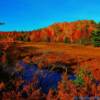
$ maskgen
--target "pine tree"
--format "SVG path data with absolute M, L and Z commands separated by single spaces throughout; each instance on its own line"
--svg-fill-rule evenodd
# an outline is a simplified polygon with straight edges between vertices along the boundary
M 94 46 L 99 47 L 100 47 L 100 30 L 98 29 L 92 32 L 92 42 Z

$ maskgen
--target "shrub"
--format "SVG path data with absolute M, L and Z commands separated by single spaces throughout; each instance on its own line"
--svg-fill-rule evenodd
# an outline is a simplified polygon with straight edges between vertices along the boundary
M 75 80 L 73 82 L 75 85 L 80 86 L 84 85 L 84 79 L 83 78 L 84 74 L 84 70 L 82 69 L 81 68 L 77 75 Z

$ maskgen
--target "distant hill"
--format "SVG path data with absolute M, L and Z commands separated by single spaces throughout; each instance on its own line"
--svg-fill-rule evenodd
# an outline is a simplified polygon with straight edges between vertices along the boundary
M 56 23 L 52 25 L 45 28 L 39 29 L 40 30 L 35 30 L 28 32 L 0 32 L 0 39 L 7 38 L 13 38 L 13 40 L 31 41 L 36 42 L 42 42 L 40 41 L 45 42 L 69 42 L 73 43 L 79 41 L 81 39 L 89 39 L 91 36 L 91 32 L 96 29 L 96 22 L 92 20 L 78 20 L 80 21 L 70 22 Z

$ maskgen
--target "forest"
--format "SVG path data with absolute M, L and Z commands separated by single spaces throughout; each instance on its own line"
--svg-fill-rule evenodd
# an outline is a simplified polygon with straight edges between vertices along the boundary
M 19 32 L 0 32 L 0 40 L 5 41 L 5 40 L 8 41 L 17 41 L 32 42 L 54 42 L 58 43 L 59 42 L 66 43 L 87 44 L 91 44 L 91 40 L 92 34 L 93 31 L 98 30 L 100 29 L 100 24 L 95 22 L 96 21 L 90 20 L 82 20 L 74 22 L 70 22 L 56 23 L 54 24 L 45 28 L 40 29 L 31 31 L 29 32 L 23 32 L 25 31 Z

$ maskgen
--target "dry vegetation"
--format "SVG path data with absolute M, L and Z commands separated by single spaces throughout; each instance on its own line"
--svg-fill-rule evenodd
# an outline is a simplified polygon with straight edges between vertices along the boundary
M 56 91 L 51 88 L 47 94 L 42 93 L 39 89 L 33 88 L 32 89 L 31 93 L 29 92 L 31 88 L 31 84 L 28 84 L 22 91 L 18 92 L 18 93 L 13 90 L 6 92 L 4 92 L 3 96 L 3 100 L 9 100 L 6 98 L 12 99 L 16 98 L 16 100 L 23 100 L 23 98 L 24 98 L 22 94 L 26 93 L 27 95 L 27 100 L 72 100 L 79 97 L 86 96 L 90 96 L 91 98 L 95 96 L 100 96 L 100 84 L 98 85 L 96 85 L 96 81 L 100 82 L 99 72 L 100 74 L 100 48 L 98 48 L 90 46 L 75 45 L 71 44 L 71 45 L 59 43 L 37 43 L 25 42 L 21 42 L 19 43 L 9 44 L 7 47 L 3 48 L 4 52 L 5 52 L 9 51 L 10 55 L 10 61 L 14 63 L 21 59 L 26 63 L 36 63 L 40 69 L 45 65 L 46 66 L 51 68 L 48 69 L 53 70 L 56 66 L 57 68 L 57 64 L 61 64 L 61 68 L 63 64 L 65 68 L 66 67 L 68 67 L 67 72 L 67 73 L 62 73 L 62 82 L 61 80 L 58 84 L 58 90 Z M 68 77 L 67 77 L 70 72 L 71 68 L 76 75 L 84 80 L 84 85 L 83 83 L 79 83 L 82 85 L 77 86 L 77 82 L 74 82 L 70 80 L 68 80 Z M 15 79 L 17 80 L 12 80 L 11 83 L 16 85 L 16 90 L 23 82 L 23 80 L 19 79 Z M 2 82 L 0 82 L 0 89 L 4 91 L 6 84 Z M 6 55 L 4 55 L 1 57 L 5 60 L 1 60 L 3 61 L 3 65 L 6 61 Z M 34 80 L 33 80 L 32 84 L 36 84 L 33 82 L 37 82 L 37 78 Z M 93 77 L 88 76 L 87 73 L 90 72 L 92 76 Z M 84 71 L 82 72 L 81 73 L 81 68 Z M 64 69 L 65 71 L 66 72 L 66 69 Z

